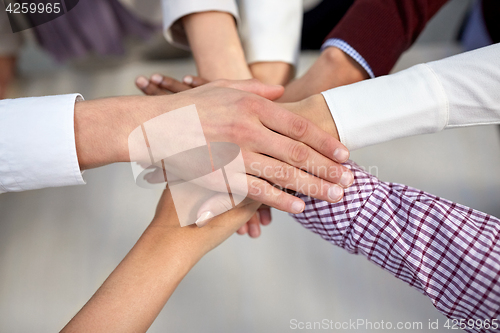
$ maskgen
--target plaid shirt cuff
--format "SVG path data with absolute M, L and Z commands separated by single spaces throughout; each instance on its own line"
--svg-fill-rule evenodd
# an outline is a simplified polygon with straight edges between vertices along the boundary
M 306 203 L 305 211 L 294 216 L 303 226 L 318 234 L 324 239 L 354 254 L 361 254 L 373 263 L 414 287 L 430 298 L 436 308 L 447 317 L 460 320 L 500 319 L 500 219 L 401 184 L 382 182 L 352 162 L 344 165 L 351 169 L 355 177 L 355 183 L 346 190 L 343 200 L 334 204 L 304 196 L 300 196 Z M 477 327 L 466 327 L 466 332 L 485 332 Z
M 336 47 L 340 49 L 356 61 L 359 65 L 363 67 L 370 77 L 370 78 L 374 78 L 375 76 L 371 68 L 366 60 L 353 48 L 349 44 L 343 40 L 336 38 L 329 39 L 322 45 L 321 50 L 323 50 L 328 47 Z

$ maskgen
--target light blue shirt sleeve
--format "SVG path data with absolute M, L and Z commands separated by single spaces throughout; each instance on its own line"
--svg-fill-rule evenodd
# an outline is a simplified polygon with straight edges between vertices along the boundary
M 366 60 L 353 48 L 346 42 L 344 40 L 336 38 L 329 39 L 322 45 L 321 50 L 323 50 L 328 47 L 336 47 L 340 49 L 356 61 L 359 65 L 363 67 L 370 77 L 370 78 L 374 78 L 375 76 L 370 66 Z

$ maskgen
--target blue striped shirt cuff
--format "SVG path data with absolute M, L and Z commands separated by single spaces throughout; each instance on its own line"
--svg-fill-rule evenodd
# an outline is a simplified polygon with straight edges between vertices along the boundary
M 348 55 L 352 58 L 361 66 L 362 66 L 371 78 L 374 78 L 375 76 L 371 68 L 366 60 L 353 48 L 349 44 L 343 40 L 336 38 L 329 39 L 322 45 L 321 50 L 323 50 L 328 47 L 337 47 Z

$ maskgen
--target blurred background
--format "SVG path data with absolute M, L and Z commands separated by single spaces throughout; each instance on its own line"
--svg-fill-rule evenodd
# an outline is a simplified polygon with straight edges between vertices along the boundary
M 290 321 L 319 321 L 326 319 L 341 322 L 360 319 L 376 322 L 422 322 L 425 328 L 429 321 L 439 320 L 441 333 L 445 320 L 427 298 L 361 257 L 350 255 L 303 228 L 285 213 L 273 211 L 273 223 L 263 229 L 262 236 L 256 239 L 235 235 L 204 258 L 185 278 L 151 328 L 149 332 L 291 332 Z M 1 194 L 0 200 L 0 333 L 51 332 L 60 330 L 85 303 L 131 248 L 151 219 L 160 193 L 136 187 L 128 164 L 110 166 L 85 172 L 86 186 L 47 189 L 18 193 Z M 499 217 L 500 173 L 500 134 L 496 126 L 449 130 L 436 134 L 402 139 L 353 152 L 352 159 L 382 180 L 407 184 Z M 89 57 L 60 65 L 28 38 L 23 45 L 18 62 L 18 75 L 7 91 L 7 97 L 37 96 L 78 92 L 88 99 L 110 96 L 140 94 L 133 81 L 139 75 L 150 75 L 157 72 L 181 79 L 183 75 L 196 73 L 194 64 L 188 53 L 169 47 L 160 33 L 146 43 L 130 42 L 126 44 L 127 57 Z M 452 0 L 435 16 L 417 42 L 400 60 L 395 72 L 419 63 L 450 56 L 463 50 L 455 39 L 473 0 Z M 299 75 L 307 69 L 319 55 L 316 50 L 301 53 Z

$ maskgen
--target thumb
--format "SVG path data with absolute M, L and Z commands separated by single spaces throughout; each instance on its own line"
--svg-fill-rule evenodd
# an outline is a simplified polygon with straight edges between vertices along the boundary
M 198 210 L 197 215 L 196 225 L 201 228 L 207 224 L 212 218 L 216 216 L 224 213 L 234 208 L 234 202 L 240 202 L 237 207 L 245 206 L 253 202 L 251 199 L 244 199 L 243 197 L 233 194 L 232 193 L 233 198 L 231 198 L 225 193 L 219 193 L 210 198 L 202 204 Z
M 256 94 L 267 99 L 271 100 L 275 100 L 279 98 L 283 95 L 284 91 L 284 87 L 280 85 L 268 85 L 263 83 L 256 79 L 248 79 L 250 80 L 231 81 L 227 80 L 223 80 L 219 83 L 224 86 L 228 88 L 236 89 Z

